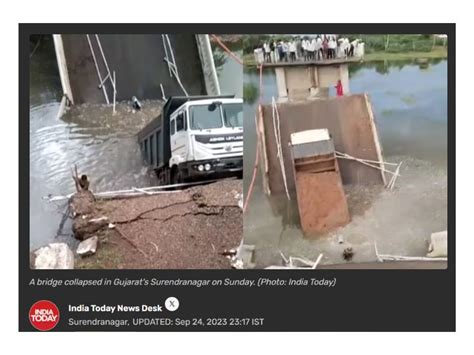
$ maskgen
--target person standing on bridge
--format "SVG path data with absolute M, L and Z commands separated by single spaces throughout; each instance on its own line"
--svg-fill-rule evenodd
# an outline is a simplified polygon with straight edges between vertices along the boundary
M 309 41 L 305 38 L 303 38 L 302 43 L 303 56 L 303 60 L 306 61 L 308 60 L 308 53 Z
M 311 45 L 308 38 L 307 40 L 307 38 L 303 40 L 304 45 L 303 49 L 304 55 L 304 60 L 309 60 L 309 56 L 310 54 L 309 52 Z
M 303 57 L 302 40 L 300 36 L 296 41 L 296 55 L 298 60 Z
M 265 59 L 265 62 L 270 63 L 271 61 L 271 53 L 270 44 L 268 42 L 264 42 L 263 46 Z
M 285 62 L 288 62 L 289 52 L 289 47 L 287 42 L 283 41 L 282 40 L 282 45 L 283 55 Z
M 328 42 L 328 59 L 335 59 L 336 55 L 336 50 L 337 44 L 335 38 L 332 36 L 331 36 Z
M 271 41 L 270 45 L 271 55 L 271 60 L 274 64 L 277 60 L 276 47 L 276 43 L 275 41 Z
M 309 60 L 315 60 L 315 55 L 317 48 L 317 43 L 315 38 L 313 38 L 310 43 L 309 46 Z
M 289 43 L 289 47 L 290 61 L 294 62 L 295 60 L 296 62 L 296 44 L 294 40 L 291 40 Z
M 322 43 L 323 49 L 323 59 L 327 59 L 328 57 L 328 37 L 326 36 L 325 35 Z
M 278 61 L 281 62 L 283 61 L 284 57 L 283 48 L 283 44 L 281 40 L 280 39 L 277 45 Z
M 322 59 L 322 41 L 320 36 L 318 36 L 316 40 L 315 38 L 315 59 L 318 60 Z
M 354 39 L 356 40 L 351 41 L 349 47 L 348 53 L 348 57 L 353 57 L 354 55 L 355 50 L 358 44 L 358 39 Z

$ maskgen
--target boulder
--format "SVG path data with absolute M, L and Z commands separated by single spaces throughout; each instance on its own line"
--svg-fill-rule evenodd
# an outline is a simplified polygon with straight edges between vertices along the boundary
M 76 252 L 79 255 L 83 257 L 92 255 L 96 253 L 98 242 L 98 236 L 94 236 L 81 242 L 78 246 Z
M 46 246 L 42 247 L 38 249 L 33 252 L 34 257 L 33 266 L 36 269 L 74 269 L 74 254 L 66 243 L 51 243 Z

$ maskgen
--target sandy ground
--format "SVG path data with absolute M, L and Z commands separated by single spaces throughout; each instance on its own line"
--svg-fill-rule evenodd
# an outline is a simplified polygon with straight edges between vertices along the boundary
M 350 223 L 325 235 L 314 236 L 310 239 L 304 237 L 299 227 L 297 208 L 294 201 L 286 204 L 285 197 L 273 197 L 269 199 L 261 194 L 253 197 L 244 226 L 244 243 L 255 245 L 254 261 L 257 268 L 282 264 L 281 252 L 287 256 L 301 256 L 315 261 L 320 253 L 324 254 L 321 264 L 325 265 L 349 263 L 343 257 L 344 248 L 352 247 L 354 254 L 351 263 L 376 262 L 375 243 L 380 254 L 387 254 L 407 256 L 426 256 L 431 233 L 447 229 L 447 179 L 446 170 L 434 167 L 427 162 L 404 157 L 389 157 L 387 161 L 395 162 L 404 161 L 394 191 L 389 191 L 379 186 L 345 186 L 346 194 L 352 219 Z
M 238 246 L 242 239 L 242 213 L 238 203 L 242 190 L 242 180 L 225 180 L 214 183 L 190 188 L 174 193 L 123 199 L 107 200 L 97 200 L 91 209 L 82 208 L 87 214 L 87 219 L 105 216 L 116 226 L 112 229 L 106 228 L 99 232 L 100 244 L 96 255 L 84 258 L 78 258 L 76 267 L 81 268 L 132 269 L 215 269 L 230 268 L 230 261 L 223 253 Z

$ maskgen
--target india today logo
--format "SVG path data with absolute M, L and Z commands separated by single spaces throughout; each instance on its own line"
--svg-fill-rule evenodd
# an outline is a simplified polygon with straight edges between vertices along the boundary
M 29 314 L 29 319 L 32 326 L 38 330 L 43 331 L 48 331 L 54 328 L 58 324 L 59 320 L 59 311 L 56 305 L 52 302 L 46 300 L 42 300 L 33 304 L 30 309 Z

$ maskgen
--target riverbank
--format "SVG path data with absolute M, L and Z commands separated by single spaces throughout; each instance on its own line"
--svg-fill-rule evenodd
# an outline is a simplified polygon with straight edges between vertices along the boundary
M 390 52 L 380 51 L 376 50 L 366 54 L 363 58 L 363 62 L 389 61 L 406 60 L 429 59 L 447 59 L 447 48 L 442 46 L 436 46 L 430 51 L 419 51 L 397 52 Z M 249 67 L 257 65 L 255 61 L 254 54 L 244 54 L 243 59 L 244 65 Z
M 430 59 L 447 59 L 447 48 L 445 47 L 439 46 L 428 52 L 422 51 L 398 52 L 394 52 L 396 53 L 381 51 L 376 51 L 369 53 L 365 54 L 363 59 L 365 62 L 382 61 L 386 60 L 390 61 L 405 60 Z

